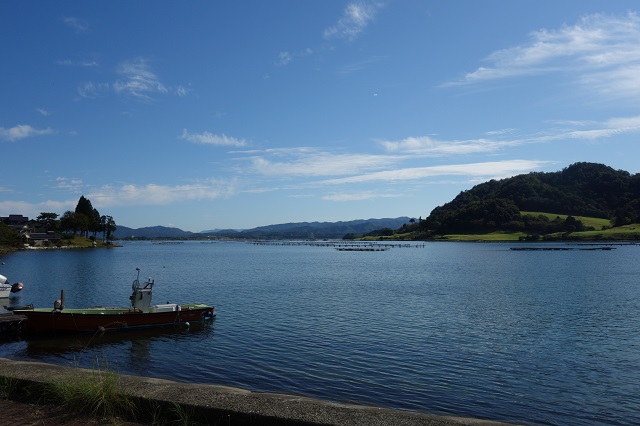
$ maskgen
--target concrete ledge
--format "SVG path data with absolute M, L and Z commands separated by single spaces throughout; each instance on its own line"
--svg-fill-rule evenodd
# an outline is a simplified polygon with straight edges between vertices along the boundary
M 469 418 L 436 416 L 412 412 L 357 405 L 337 404 L 306 397 L 290 395 L 253 392 L 241 389 L 221 386 L 183 383 L 160 379 L 117 374 L 119 385 L 123 392 L 131 396 L 141 404 L 146 401 L 152 401 L 161 406 L 170 407 L 177 404 L 193 413 L 194 420 L 208 424 L 241 425 L 343 425 L 366 426 L 387 425 L 404 426 L 422 425 L 439 426 L 474 425 L 506 425 L 503 423 Z M 65 367 L 43 363 L 11 360 L 0 357 L 0 376 L 15 379 L 20 387 L 35 383 L 48 383 L 59 380 L 72 380 L 80 375 L 96 375 L 96 370 Z

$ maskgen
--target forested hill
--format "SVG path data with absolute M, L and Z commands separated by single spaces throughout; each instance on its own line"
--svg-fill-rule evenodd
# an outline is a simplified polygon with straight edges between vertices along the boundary
M 632 175 L 625 171 L 617 170 L 602 164 L 579 162 L 557 172 L 534 172 L 500 180 L 492 180 L 462 192 L 450 202 L 434 209 L 427 219 L 416 225 L 419 229 L 436 233 L 487 232 L 498 230 L 519 231 L 525 229 L 527 219 L 520 214 L 521 211 L 544 212 L 562 215 L 583 216 L 611 219 L 617 225 L 640 222 L 640 174 Z

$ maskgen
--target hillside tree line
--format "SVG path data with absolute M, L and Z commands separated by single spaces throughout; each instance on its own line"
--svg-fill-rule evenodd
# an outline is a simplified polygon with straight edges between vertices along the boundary
M 114 239 L 114 233 L 117 228 L 116 223 L 112 216 L 106 215 L 101 215 L 92 205 L 89 199 L 81 196 L 74 211 L 65 211 L 61 217 L 57 213 L 49 212 L 41 212 L 35 220 L 31 221 L 33 226 L 37 232 L 53 232 L 62 234 L 63 237 L 71 237 L 75 235 L 80 235 L 95 240 L 98 234 L 102 234 L 102 240 L 109 242 Z M 0 245 L 12 247 L 16 247 L 23 243 L 18 232 L 5 224 L 0 224 Z
M 588 230 L 573 216 L 583 216 L 609 219 L 614 227 L 640 222 L 640 173 L 635 175 L 600 164 L 580 162 L 571 165 L 558 172 L 534 172 L 500 180 L 493 180 L 474 186 L 471 190 L 463 191 L 450 202 L 435 208 L 425 220 L 403 226 L 396 233 L 416 232 L 424 236 L 458 233 L 478 233 L 504 230 L 534 234 L 544 234 L 560 232 L 570 232 Z M 542 212 L 569 216 L 565 219 L 550 219 L 544 215 L 522 215 L 522 212 Z

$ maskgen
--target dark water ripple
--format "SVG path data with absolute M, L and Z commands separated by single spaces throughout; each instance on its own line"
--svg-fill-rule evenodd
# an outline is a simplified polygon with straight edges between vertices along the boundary
M 580 425 L 585 424 L 620 425 L 640 424 L 640 332 L 640 287 L 637 280 L 639 246 L 619 246 L 610 251 L 513 252 L 507 244 L 432 243 L 423 248 L 395 249 L 384 252 L 339 252 L 328 247 L 258 246 L 237 243 L 162 245 L 136 242 L 114 250 L 26 252 L 7 257 L 1 274 L 28 284 L 19 299 L 13 302 L 50 306 L 64 286 L 68 306 L 121 305 L 127 302 L 136 265 L 156 279 L 155 302 L 200 301 L 217 305 L 218 319 L 203 326 L 68 338 L 50 337 L 0 344 L 0 356 L 76 365 L 108 364 L 119 372 L 188 381 L 236 386 L 255 390 L 306 395 L 334 401 L 369 404 L 425 412 L 468 416 L 530 424 Z

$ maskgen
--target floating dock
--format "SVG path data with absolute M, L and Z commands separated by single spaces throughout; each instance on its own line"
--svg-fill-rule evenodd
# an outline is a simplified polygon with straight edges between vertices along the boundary
M 289 241 L 277 240 L 272 241 L 268 240 L 256 240 L 251 243 L 255 245 L 274 246 L 302 246 L 325 247 L 348 248 L 426 248 L 426 243 L 413 243 L 391 242 L 354 242 L 332 241 L 301 241 L 293 240 Z
M 386 251 L 390 249 L 387 247 L 376 248 L 372 247 L 339 247 L 341 248 L 336 248 L 336 250 L 341 251 L 370 251 L 368 252 L 375 251 Z
M 606 251 L 616 249 L 612 247 L 591 247 L 587 248 L 567 247 L 512 247 L 511 250 L 518 251 L 559 251 L 580 250 L 585 251 L 604 250 Z

